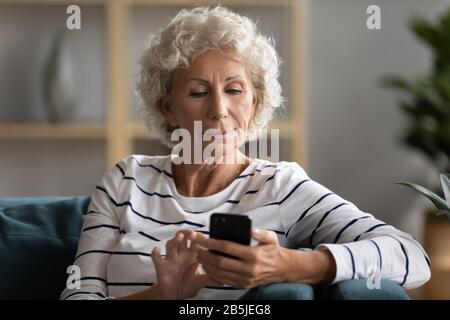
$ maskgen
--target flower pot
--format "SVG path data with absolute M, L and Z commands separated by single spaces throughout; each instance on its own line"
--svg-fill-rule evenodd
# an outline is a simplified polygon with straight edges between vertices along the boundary
M 428 217 L 426 221 L 424 247 L 430 258 L 431 264 L 431 278 L 429 282 L 423 286 L 423 294 L 425 299 L 443 299 L 450 300 L 450 224 L 445 217 Z

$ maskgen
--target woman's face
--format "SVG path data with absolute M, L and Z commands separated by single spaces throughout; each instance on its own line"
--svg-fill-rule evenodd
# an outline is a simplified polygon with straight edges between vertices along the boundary
M 170 94 L 162 102 L 162 110 L 171 126 L 187 129 L 193 138 L 194 134 L 194 121 L 201 121 L 203 134 L 207 129 L 217 129 L 224 135 L 220 137 L 228 146 L 232 143 L 235 150 L 244 143 L 249 123 L 254 114 L 257 101 L 249 74 L 243 62 L 230 50 L 222 50 L 212 49 L 196 57 L 188 68 L 180 68 L 176 73 Z M 206 146 L 211 142 L 203 142 L 202 151 Z M 207 137 L 208 133 L 203 136 Z

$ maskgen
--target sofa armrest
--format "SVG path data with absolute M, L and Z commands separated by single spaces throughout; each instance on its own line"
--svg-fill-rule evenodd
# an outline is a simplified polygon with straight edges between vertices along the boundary
M 327 287 L 320 287 L 320 295 L 322 299 L 337 300 L 409 300 L 410 298 L 402 287 L 398 284 L 390 280 L 384 279 L 381 280 L 379 289 L 376 288 L 372 289 L 368 288 L 366 279 L 356 279 L 354 280 L 346 280 Z

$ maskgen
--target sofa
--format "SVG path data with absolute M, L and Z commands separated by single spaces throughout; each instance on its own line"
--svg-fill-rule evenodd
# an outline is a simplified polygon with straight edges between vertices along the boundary
M 71 197 L 0 197 L 0 276 L 2 280 L 0 284 L 0 299 L 58 299 L 65 285 L 67 276 L 66 270 L 72 262 L 75 255 L 85 212 L 90 200 L 87 196 Z M 387 279 L 382 279 L 380 289 L 368 289 L 365 279 L 355 279 L 341 282 L 330 286 L 313 286 L 301 283 L 277 283 L 254 288 L 248 291 L 242 299 L 271 300 L 281 299 L 290 300 L 311 300 L 330 299 L 335 300 L 364 299 L 399 299 L 403 300 L 410 299 L 401 286 Z

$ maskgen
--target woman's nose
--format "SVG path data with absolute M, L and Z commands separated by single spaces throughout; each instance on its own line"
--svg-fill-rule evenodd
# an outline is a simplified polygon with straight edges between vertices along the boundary
M 208 118 L 211 120 L 220 120 L 227 117 L 228 115 L 228 111 L 226 98 L 220 93 L 215 93 L 212 97 L 210 104 L 210 108 L 208 110 Z

